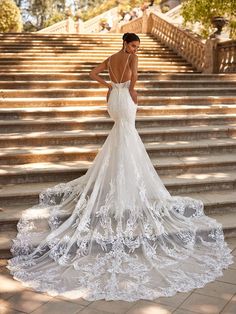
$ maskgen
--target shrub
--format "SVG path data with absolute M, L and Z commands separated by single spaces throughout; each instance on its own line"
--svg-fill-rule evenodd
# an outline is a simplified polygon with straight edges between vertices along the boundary
M 20 10 L 17 6 L 15 2 L 12 0 L 1 0 L 0 3 L 0 32 L 21 32 L 23 28 L 23 27 Z
M 182 5 L 181 13 L 184 19 L 185 26 L 187 22 L 194 23 L 199 22 L 201 25 L 201 30 L 200 32 L 202 36 L 206 38 L 212 33 L 214 29 L 211 23 L 212 17 L 217 16 L 223 16 L 229 20 L 229 24 L 228 26 L 230 31 L 230 35 L 233 39 L 236 29 L 236 14 L 235 16 L 236 8 L 236 1 L 230 0 L 185 0 Z
M 45 21 L 44 26 L 44 27 L 48 27 L 56 23 L 66 19 L 66 15 L 64 13 L 56 12 L 50 17 L 50 18 Z

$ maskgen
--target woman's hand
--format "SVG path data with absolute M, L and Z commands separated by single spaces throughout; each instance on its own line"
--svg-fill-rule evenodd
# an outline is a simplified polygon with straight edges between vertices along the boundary
M 106 98 L 107 103 L 110 95 L 110 93 L 112 89 L 112 85 L 110 84 L 108 84 L 108 90 Z
M 130 89 L 132 90 L 129 90 L 131 97 L 135 104 L 137 104 L 138 100 L 137 97 L 137 93 L 134 89 Z

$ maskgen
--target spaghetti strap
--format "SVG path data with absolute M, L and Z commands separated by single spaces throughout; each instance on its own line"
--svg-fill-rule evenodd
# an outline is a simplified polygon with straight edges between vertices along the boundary
M 112 73 L 115 78 L 117 83 L 121 83 L 126 67 L 130 56 L 130 53 L 128 57 L 129 58 L 127 58 L 125 66 L 121 77 L 120 82 L 119 82 L 112 69 L 110 62 L 111 56 L 109 57 L 108 62 L 108 71 L 111 82 L 112 81 L 109 70 L 109 66 Z
M 120 82 L 121 83 L 125 70 L 128 63 L 128 62 L 130 55 L 129 53 L 127 60 L 126 59 L 126 63 L 121 77 Z
M 111 71 L 116 80 L 117 84 L 118 82 L 118 81 L 112 69 L 110 62 L 111 56 L 109 58 L 109 62 L 108 63 Z M 110 74 L 109 72 L 109 74 L 111 82 L 112 80 Z M 109 71 L 109 70 L 108 68 L 108 73 Z

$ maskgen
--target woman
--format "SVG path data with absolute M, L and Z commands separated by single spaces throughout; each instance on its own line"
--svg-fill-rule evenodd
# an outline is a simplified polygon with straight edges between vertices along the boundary
M 233 263 L 233 257 L 225 241 L 221 224 L 204 214 L 202 201 L 186 197 L 170 195 L 155 170 L 135 127 L 135 119 L 137 107 L 137 95 L 134 88 L 137 77 L 137 58 L 135 54 L 140 44 L 139 38 L 134 33 L 125 33 L 123 49 L 112 55 L 91 71 L 91 77 L 109 88 L 107 98 L 107 107 L 114 124 L 105 142 L 85 175 L 67 183 L 63 183 L 41 192 L 39 204 L 25 211 L 18 225 L 18 234 L 12 247 L 12 252 L 15 257 L 10 260 L 8 266 L 15 278 L 36 289 L 52 295 L 63 295 L 69 298 L 83 297 L 88 300 L 96 300 L 101 299 L 134 301 L 140 299 L 153 299 L 163 296 L 175 295 L 177 291 L 184 292 L 200 287 L 222 275 L 222 269 Z M 97 74 L 106 69 L 110 72 L 111 84 L 105 81 Z
M 139 49 L 140 41 L 139 37 L 135 33 L 131 33 L 123 35 L 123 48 L 119 51 L 113 55 L 108 58 L 90 72 L 90 77 L 96 80 L 105 86 L 109 88 L 107 95 L 107 102 L 113 86 L 111 83 L 108 83 L 97 74 L 109 68 L 111 72 L 111 75 L 109 71 L 109 73 L 112 83 L 117 83 L 117 76 L 122 78 L 120 80 L 125 82 L 130 80 L 129 91 L 132 98 L 135 103 L 137 103 L 137 93 L 134 89 L 135 84 L 137 80 L 138 74 L 138 58 L 136 54 L 137 50 Z M 128 60 L 128 66 L 126 70 L 126 64 L 124 66 L 124 62 L 127 63 Z M 112 67 L 110 62 L 112 56 Z M 121 74 L 122 69 L 123 73 Z M 115 76 L 114 71 L 116 74 Z

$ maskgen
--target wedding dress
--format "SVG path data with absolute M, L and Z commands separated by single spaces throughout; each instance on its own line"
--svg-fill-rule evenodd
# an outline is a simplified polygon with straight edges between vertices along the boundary
M 11 248 L 14 257 L 9 260 L 7 266 L 14 277 L 25 285 L 52 295 L 61 295 L 71 298 L 82 297 L 90 301 L 101 299 L 134 301 L 140 299 L 153 299 L 163 296 L 171 296 L 178 292 L 186 292 L 200 287 L 222 275 L 222 270 L 234 262 L 231 251 L 224 239 L 222 225 L 212 218 L 205 215 L 202 201 L 188 197 L 170 195 L 154 168 L 143 143 L 135 127 L 135 121 L 137 106 L 132 99 L 129 90 L 130 80 L 123 82 L 115 82 L 111 80 L 112 88 L 107 104 L 108 113 L 114 121 L 114 125 L 100 150 L 86 174 L 74 180 L 45 189 L 40 193 L 38 204 L 24 211 L 17 225 L 18 233 Z

